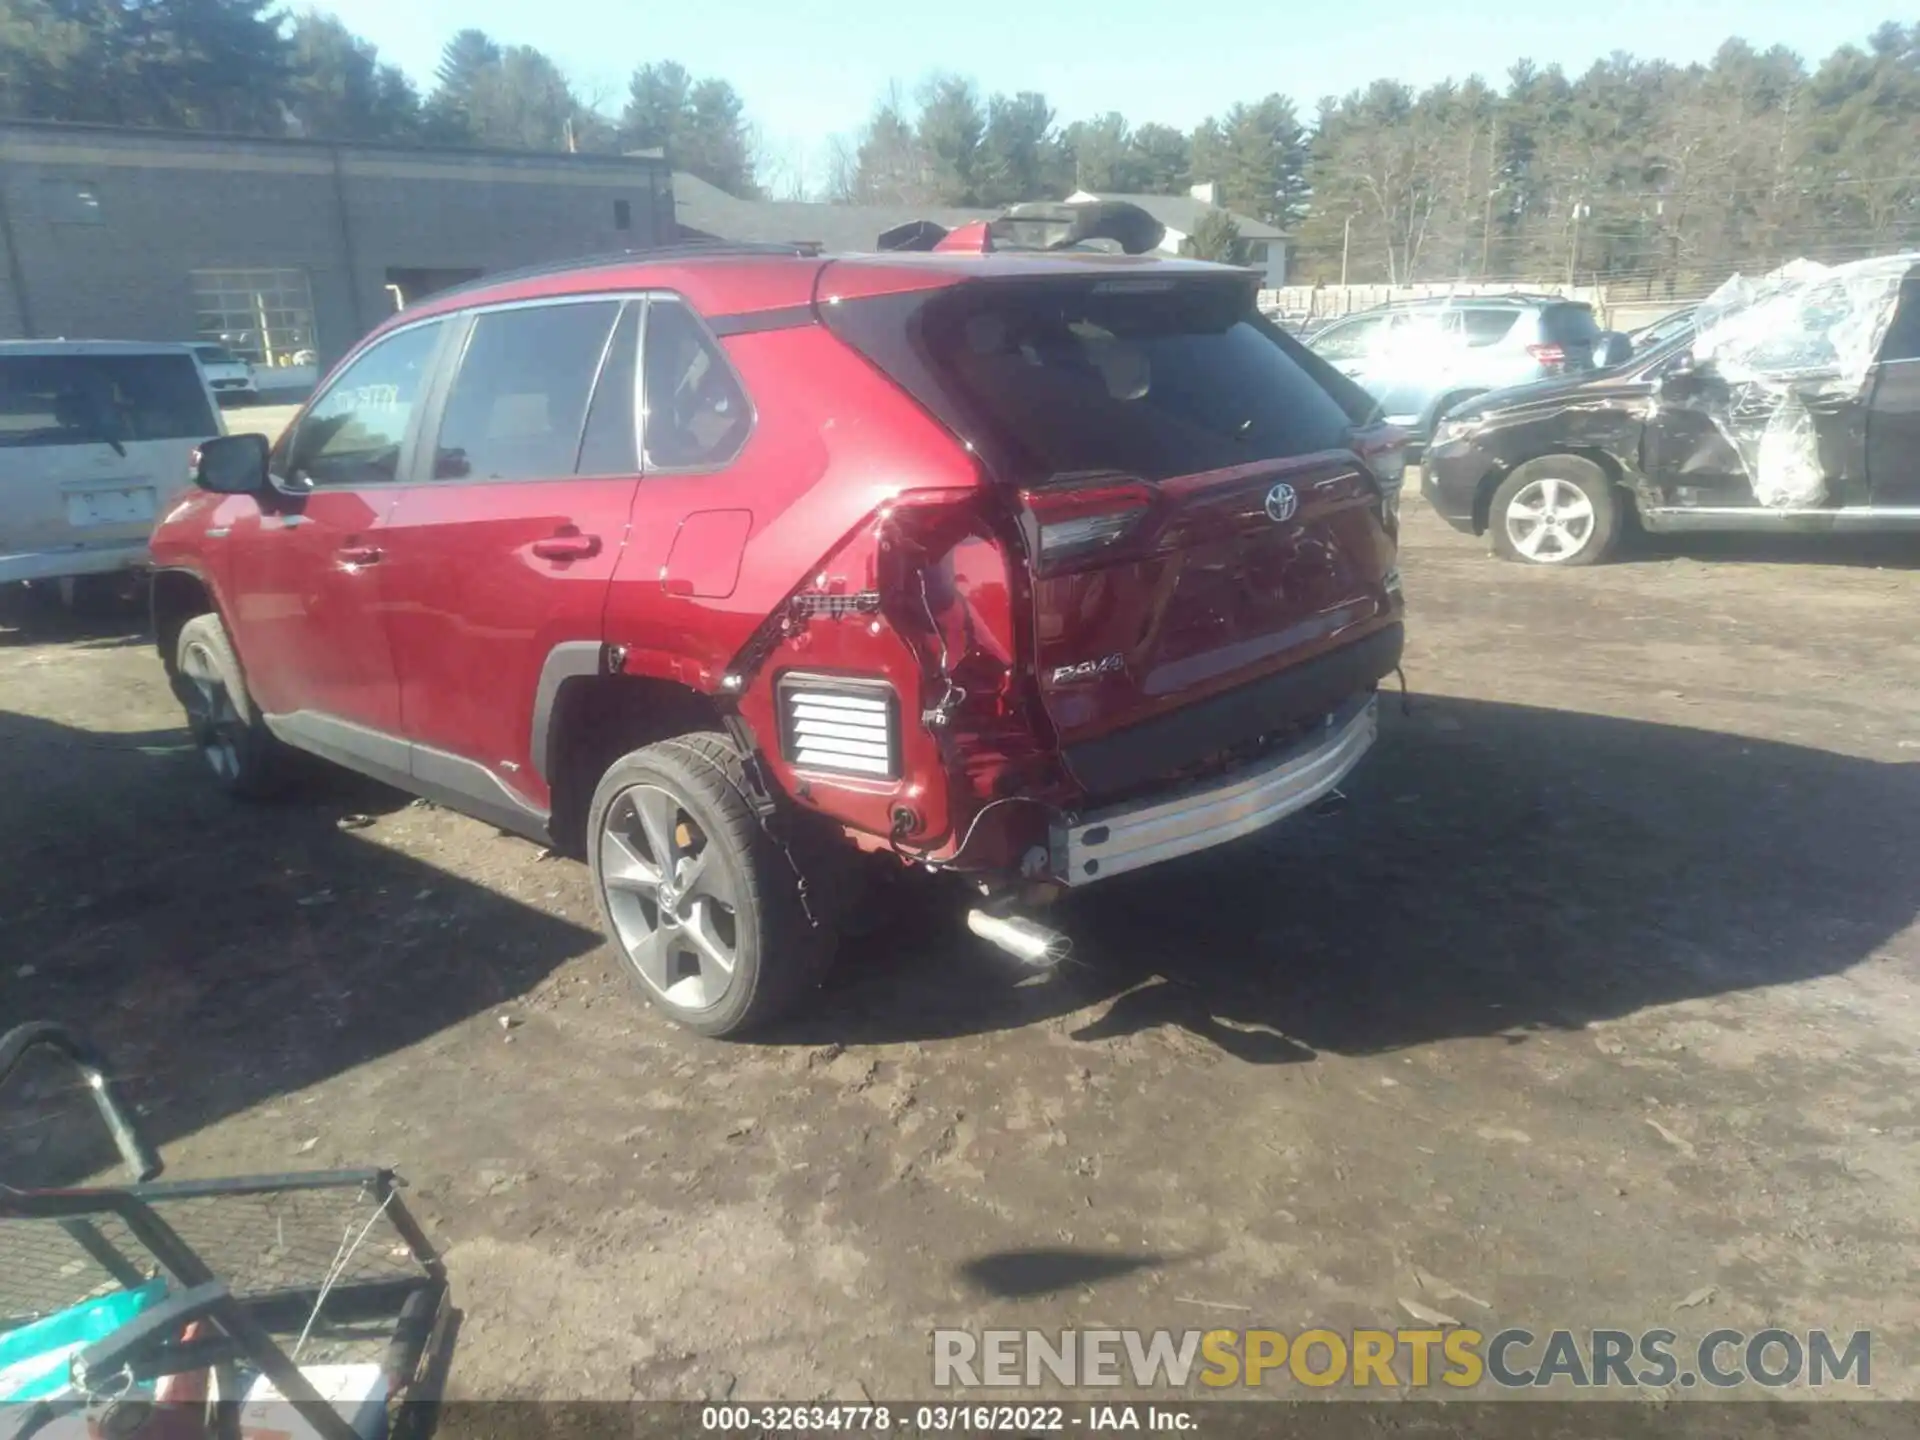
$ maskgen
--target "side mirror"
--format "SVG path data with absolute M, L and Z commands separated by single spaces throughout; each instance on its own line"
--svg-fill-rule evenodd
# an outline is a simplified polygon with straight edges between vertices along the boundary
M 1675 394 L 1683 394 L 1697 391 L 1701 387 L 1703 376 L 1699 363 L 1689 351 L 1677 355 L 1667 362 L 1659 378 L 1659 386 L 1662 391 Z
M 216 437 L 203 442 L 193 453 L 192 480 L 199 488 L 218 494 L 260 494 L 269 488 L 268 469 L 270 443 L 265 435 L 240 434 Z

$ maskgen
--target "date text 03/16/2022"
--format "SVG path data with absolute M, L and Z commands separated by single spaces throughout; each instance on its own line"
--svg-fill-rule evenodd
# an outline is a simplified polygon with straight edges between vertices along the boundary
M 1085 1430 L 1092 1432 L 1123 1431 L 1189 1432 L 1198 1428 L 1194 1407 L 1125 1402 L 1066 1405 L 1048 1403 L 1032 1404 L 944 1403 L 848 1405 L 710 1405 L 701 1409 L 701 1430 L 706 1433 L 745 1433 L 760 1436 L 840 1432 L 918 1435 L 947 1434 L 1008 1434 L 1028 1436 Z

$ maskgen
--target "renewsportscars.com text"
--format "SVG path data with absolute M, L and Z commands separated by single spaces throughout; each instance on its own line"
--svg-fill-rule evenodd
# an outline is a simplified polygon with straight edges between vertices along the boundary
M 1186 1388 L 1193 1382 L 1216 1389 L 1280 1386 L 1472 1389 L 1486 1385 L 1505 1389 L 1688 1388 L 1871 1386 L 1871 1332 L 1716 1329 L 1690 1342 L 1671 1330 L 1557 1329 L 1540 1334 L 1518 1327 L 1490 1333 L 1465 1328 L 1429 1329 L 1139 1331 L 1086 1329 L 1055 1332 L 934 1330 L 932 1382 L 941 1388 L 1086 1387 Z

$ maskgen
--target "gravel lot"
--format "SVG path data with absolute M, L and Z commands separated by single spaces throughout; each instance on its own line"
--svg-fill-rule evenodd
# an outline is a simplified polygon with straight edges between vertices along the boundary
M 1919 1397 L 1920 1153 L 1916 1140 L 1920 856 L 1920 547 L 1698 542 L 1589 572 L 1541 573 L 1497 564 L 1416 506 L 1407 521 L 1411 714 L 1393 713 L 1344 813 L 1094 891 L 1069 908 L 1078 962 L 1035 983 L 932 914 L 855 943 L 813 1010 L 767 1044 L 706 1043 L 671 1029 L 636 1002 L 597 936 L 585 870 L 485 826 L 343 777 L 274 808 L 236 808 L 211 793 L 146 640 L 13 607 L 0 637 L 0 1013 L 77 1022 L 116 1058 L 179 1176 L 391 1162 L 447 1258 L 463 1316 L 452 1386 L 461 1395 L 845 1398 L 926 1394 L 932 1326 L 1390 1326 L 1411 1298 L 1483 1327 L 1874 1328 L 1876 1393 Z M 43 1109 L 0 1108 L 0 1173 L 32 1180 L 89 1168 Z M 1482 1302 L 1435 1299 L 1433 1275 Z

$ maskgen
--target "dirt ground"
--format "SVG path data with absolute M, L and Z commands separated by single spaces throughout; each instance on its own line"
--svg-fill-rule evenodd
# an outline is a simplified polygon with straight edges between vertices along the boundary
M 178 1176 L 379 1163 L 395 1165 L 448 1264 L 462 1317 L 451 1387 L 457 1395 L 811 1399 L 927 1395 L 932 1327 L 1404 1326 L 1408 1299 L 1482 1327 L 1873 1328 L 1875 1393 L 1920 1397 L 1920 1151 L 1916 1131 L 1920 868 L 1920 546 L 1696 541 L 1584 573 L 1502 566 L 1413 504 L 1405 544 L 1411 715 L 1391 714 L 1344 812 L 1088 892 L 1065 911 L 1077 962 L 1034 982 L 934 914 L 855 943 L 809 1013 L 763 1044 L 708 1043 L 672 1029 L 638 1002 L 598 937 L 585 869 L 472 821 L 345 778 L 268 809 L 234 806 L 212 793 L 138 621 L 87 627 L 16 612 L 0 637 L 0 1014 L 76 1022 L 115 1058 Z M 12 1181 L 76 1163 L 42 1117 L 14 1120 L 0 1099 L 0 1166 Z

